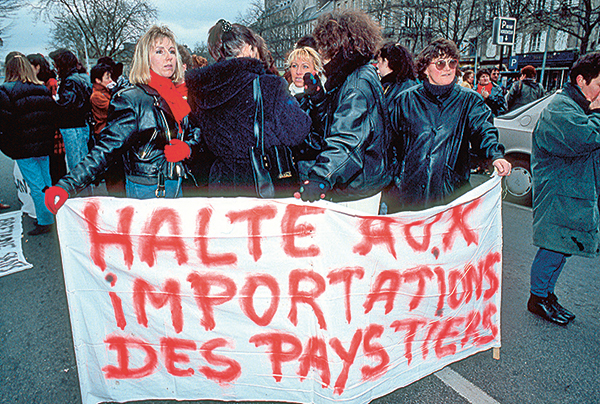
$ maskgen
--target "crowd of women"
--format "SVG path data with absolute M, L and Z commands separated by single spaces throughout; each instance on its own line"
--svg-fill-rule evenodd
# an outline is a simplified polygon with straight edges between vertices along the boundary
M 47 232 L 55 214 L 67 199 L 83 192 L 118 163 L 124 175 L 126 195 L 132 198 L 195 196 L 260 196 L 266 169 L 276 197 L 296 197 L 306 201 L 324 199 L 378 214 L 425 208 L 447 202 L 469 189 L 470 154 L 490 160 L 501 176 L 509 174 L 511 166 L 504 158 L 491 110 L 479 94 L 456 83 L 460 54 L 454 42 L 444 39 L 434 40 L 414 58 L 402 45 L 382 42 L 380 28 L 367 14 L 353 9 L 324 14 L 319 18 L 311 36 L 300 39 L 289 55 L 287 81 L 278 73 L 264 39 L 247 27 L 220 19 L 209 31 L 208 50 L 216 63 L 195 69 L 184 63 L 185 56 L 168 27 L 152 26 L 137 42 L 127 82 L 112 89 L 105 124 L 90 143 L 86 121 L 80 118 L 91 108 L 89 99 L 92 85 L 72 53 L 64 51 L 53 57 L 61 80 L 54 100 L 55 83 L 42 82 L 25 55 L 16 54 L 6 63 L 6 82 L 0 86 L 0 149 L 17 161 L 32 192 L 38 216 L 38 233 Z M 69 173 L 54 182 L 49 176 L 49 162 L 57 127 L 64 138 Z M 99 72 L 94 85 L 102 83 L 104 72 Z

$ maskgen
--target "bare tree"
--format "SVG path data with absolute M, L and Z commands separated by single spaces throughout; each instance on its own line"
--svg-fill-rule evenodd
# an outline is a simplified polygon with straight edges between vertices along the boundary
M 466 39 L 479 36 L 484 32 L 490 29 L 492 25 L 493 18 L 499 15 L 496 2 L 488 0 L 483 1 L 477 0 L 447 0 L 436 4 L 434 8 L 435 21 L 437 21 L 436 28 L 436 35 L 444 37 L 451 40 L 459 45 Z
M 41 0 L 38 4 L 42 12 L 51 22 L 53 26 L 51 33 L 56 46 L 74 47 L 81 52 L 84 48 L 84 40 L 90 57 L 95 58 L 104 56 L 117 57 L 122 56 L 129 51 L 127 44 L 135 43 L 141 34 L 145 32 L 157 15 L 157 10 L 144 0 Z
M 208 50 L 208 47 L 206 42 L 202 41 L 203 42 L 196 42 L 193 48 L 191 53 L 203 57 L 209 61 L 212 59 Z
M 258 0 L 253 0 L 250 5 L 246 10 L 245 13 L 239 13 L 238 17 L 237 17 L 235 21 L 248 27 L 255 25 L 261 18 L 265 11 L 264 1 Z
M 21 7 L 22 3 L 16 0 L 0 0 L 0 48 L 3 44 L 3 38 L 5 35 L 5 33 L 10 27 L 14 13 Z
M 565 32 L 579 39 L 580 41 L 580 53 L 583 54 L 587 53 L 593 31 L 600 25 L 600 0 L 556 0 L 551 2 L 551 0 L 536 0 L 535 5 L 535 15 L 538 20 L 556 30 Z

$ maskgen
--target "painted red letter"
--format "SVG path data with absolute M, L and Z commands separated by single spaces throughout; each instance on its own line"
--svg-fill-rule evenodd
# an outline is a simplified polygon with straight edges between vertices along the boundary
M 150 344 L 142 339 L 129 336 L 113 335 L 108 335 L 105 341 L 109 349 L 117 351 L 117 358 L 118 366 L 108 365 L 101 368 L 105 373 L 105 378 L 110 379 L 139 379 L 150 375 L 155 372 L 158 365 L 157 354 Z M 129 361 L 130 357 L 129 350 L 130 349 L 140 349 L 144 351 L 146 355 L 143 366 L 137 368 L 129 368 Z
M 241 308 L 245 315 L 259 326 L 267 326 L 271 321 L 276 313 L 280 299 L 280 289 L 276 279 L 272 276 L 267 274 L 250 275 L 241 291 L 239 300 Z M 253 298 L 256 291 L 259 286 L 265 286 L 271 291 L 271 303 L 263 315 L 259 317 L 254 309 Z
M 88 228 L 88 232 L 90 239 L 90 256 L 93 262 L 103 271 L 106 269 L 106 263 L 104 257 L 106 247 L 111 246 L 115 246 L 121 248 L 123 252 L 123 258 L 126 265 L 130 269 L 133 262 L 133 247 L 130 232 L 134 210 L 132 206 L 125 207 L 117 211 L 119 216 L 118 224 L 118 228 L 116 232 L 101 233 L 99 230 L 99 207 L 97 202 L 87 202 L 83 210 L 83 214 Z
M 396 223 L 396 219 L 389 217 L 379 217 L 371 218 L 368 217 L 360 219 L 359 231 L 363 237 L 359 243 L 353 247 L 353 252 L 364 256 L 369 253 L 375 244 L 381 244 L 385 245 L 389 253 L 396 259 L 395 242 L 394 234 L 391 228 L 392 225 Z
M 345 294 L 345 308 L 346 320 L 348 324 L 351 322 L 351 312 L 350 297 L 351 285 L 353 277 L 355 277 L 359 280 L 363 278 L 364 274 L 364 269 L 361 267 L 347 267 L 331 271 L 327 276 L 331 285 L 344 282 Z
M 134 309 L 138 323 L 147 328 L 148 322 L 145 308 L 146 296 L 155 308 L 161 308 L 168 302 L 170 303 L 172 322 L 174 328 L 177 333 L 181 333 L 183 326 L 183 319 L 180 290 L 180 285 L 178 281 L 174 279 L 167 279 L 164 283 L 160 292 L 156 292 L 154 286 L 140 278 L 136 278 L 133 284 L 133 297 Z
M 232 346 L 225 338 L 215 338 L 203 344 L 200 349 L 201 354 L 206 361 L 212 365 L 217 366 L 226 366 L 226 368 L 220 371 L 218 371 L 207 366 L 200 367 L 199 370 L 203 375 L 209 379 L 221 384 L 235 381 L 241 374 L 241 365 L 236 361 L 221 355 L 215 355 L 213 352 L 216 348 Z
M 237 256 L 233 253 L 211 254 L 208 250 L 208 243 L 209 239 L 208 234 L 208 230 L 210 219 L 212 215 L 212 208 L 208 207 L 205 207 L 198 212 L 197 221 L 197 233 L 196 242 L 198 250 L 197 249 L 197 254 L 203 265 L 210 266 L 214 266 L 233 265 L 237 263 Z
M 301 206 L 290 204 L 287 208 L 281 224 L 283 242 L 283 250 L 288 256 L 297 258 L 302 257 L 312 257 L 320 255 L 320 250 L 318 246 L 313 244 L 305 248 L 300 248 L 295 245 L 295 241 L 296 237 L 306 237 L 316 230 L 312 224 L 303 223 L 298 225 L 295 224 L 301 216 L 319 214 L 323 214 L 326 209 L 307 206 Z
M 390 360 L 389 356 L 385 349 L 381 344 L 372 342 L 373 339 L 378 338 L 383 334 L 384 328 L 382 325 L 372 324 L 366 328 L 364 335 L 364 352 L 366 357 L 375 358 L 379 360 L 379 364 L 375 366 L 370 366 L 366 365 L 361 368 L 361 371 L 364 381 L 371 381 L 376 379 L 386 373 Z
M 231 300 L 236 294 L 237 288 L 233 280 L 223 275 L 213 274 L 202 274 L 195 272 L 188 274 L 187 279 L 194 291 L 194 297 L 198 306 L 203 313 L 201 324 L 209 331 L 215 328 L 214 310 L 214 306 L 223 304 Z M 220 287 L 224 289 L 222 293 L 214 297 L 211 294 L 211 287 Z
M 315 300 L 318 297 L 325 291 L 326 286 L 324 278 L 314 271 L 302 270 L 297 269 L 290 272 L 289 277 L 289 293 L 291 300 L 291 307 L 288 317 L 292 324 L 297 325 L 297 307 L 298 303 L 305 303 L 312 307 L 321 329 L 327 329 L 323 312 Z M 313 284 L 313 288 L 309 290 L 300 290 L 300 282 L 309 282 Z
M 271 361 L 274 379 L 279 383 L 282 379 L 282 363 L 292 361 L 298 358 L 302 352 L 302 345 L 300 340 L 293 335 L 280 332 L 260 334 L 251 337 L 249 342 L 254 344 L 256 347 L 266 345 L 267 347 L 266 351 L 269 355 Z M 290 349 L 284 350 L 284 345 L 287 345 Z
M 196 350 L 196 344 L 193 340 L 181 339 L 164 337 L 160 339 L 162 355 L 163 355 L 167 372 L 172 375 L 182 377 L 194 375 L 194 371 L 192 368 L 184 369 L 180 369 L 175 366 L 176 362 L 189 363 L 190 361 L 188 354 L 176 353 L 176 349 Z
M 243 221 L 248 221 L 248 249 L 255 262 L 262 256 L 261 241 L 261 224 L 263 220 L 275 218 L 277 210 L 274 206 L 270 205 L 265 206 L 258 206 L 248 210 L 229 212 L 227 215 L 232 223 Z

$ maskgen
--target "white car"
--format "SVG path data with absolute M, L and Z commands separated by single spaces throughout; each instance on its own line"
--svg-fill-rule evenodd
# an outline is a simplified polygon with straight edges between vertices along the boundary
M 494 123 L 499 132 L 499 141 L 505 146 L 505 157 L 512 165 L 512 173 L 503 179 L 503 186 L 506 200 L 528 206 L 532 205 L 532 179 L 530 161 L 532 145 L 532 135 L 542 110 L 549 104 L 557 92 L 553 92 L 533 102 L 501 116 L 494 118 Z

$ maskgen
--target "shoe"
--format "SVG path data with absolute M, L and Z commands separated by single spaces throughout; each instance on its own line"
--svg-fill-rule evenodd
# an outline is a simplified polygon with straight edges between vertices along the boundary
M 551 305 L 555 308 L 558 313 L 564 317 L 569 321 L 571 321 L 576 318 L 576 315 L 558 303 L 558 300 L 556 296 L 552 293 L 550 293 L 547 298 Z
M 42 225 L 36 224 L 36 227 L 32 230 L 28 232 L 28 235 L 33 236 L 49 233 L 52 229 L 53 225 L 52 224 L 46 225 Z
M 10 205 L 2 203 L 0 203 L 0 210 L 2 210 L 9 209 L 10 207 Z
M 548 321 L 561 325 L 567 325 L 569 321 L 567 318 L 560 314 L 556 308 L 551 304 L 548 298 L 544 298 L 531 294 L 527 304 L 527 309 L 531 312 L 543 318 Z

